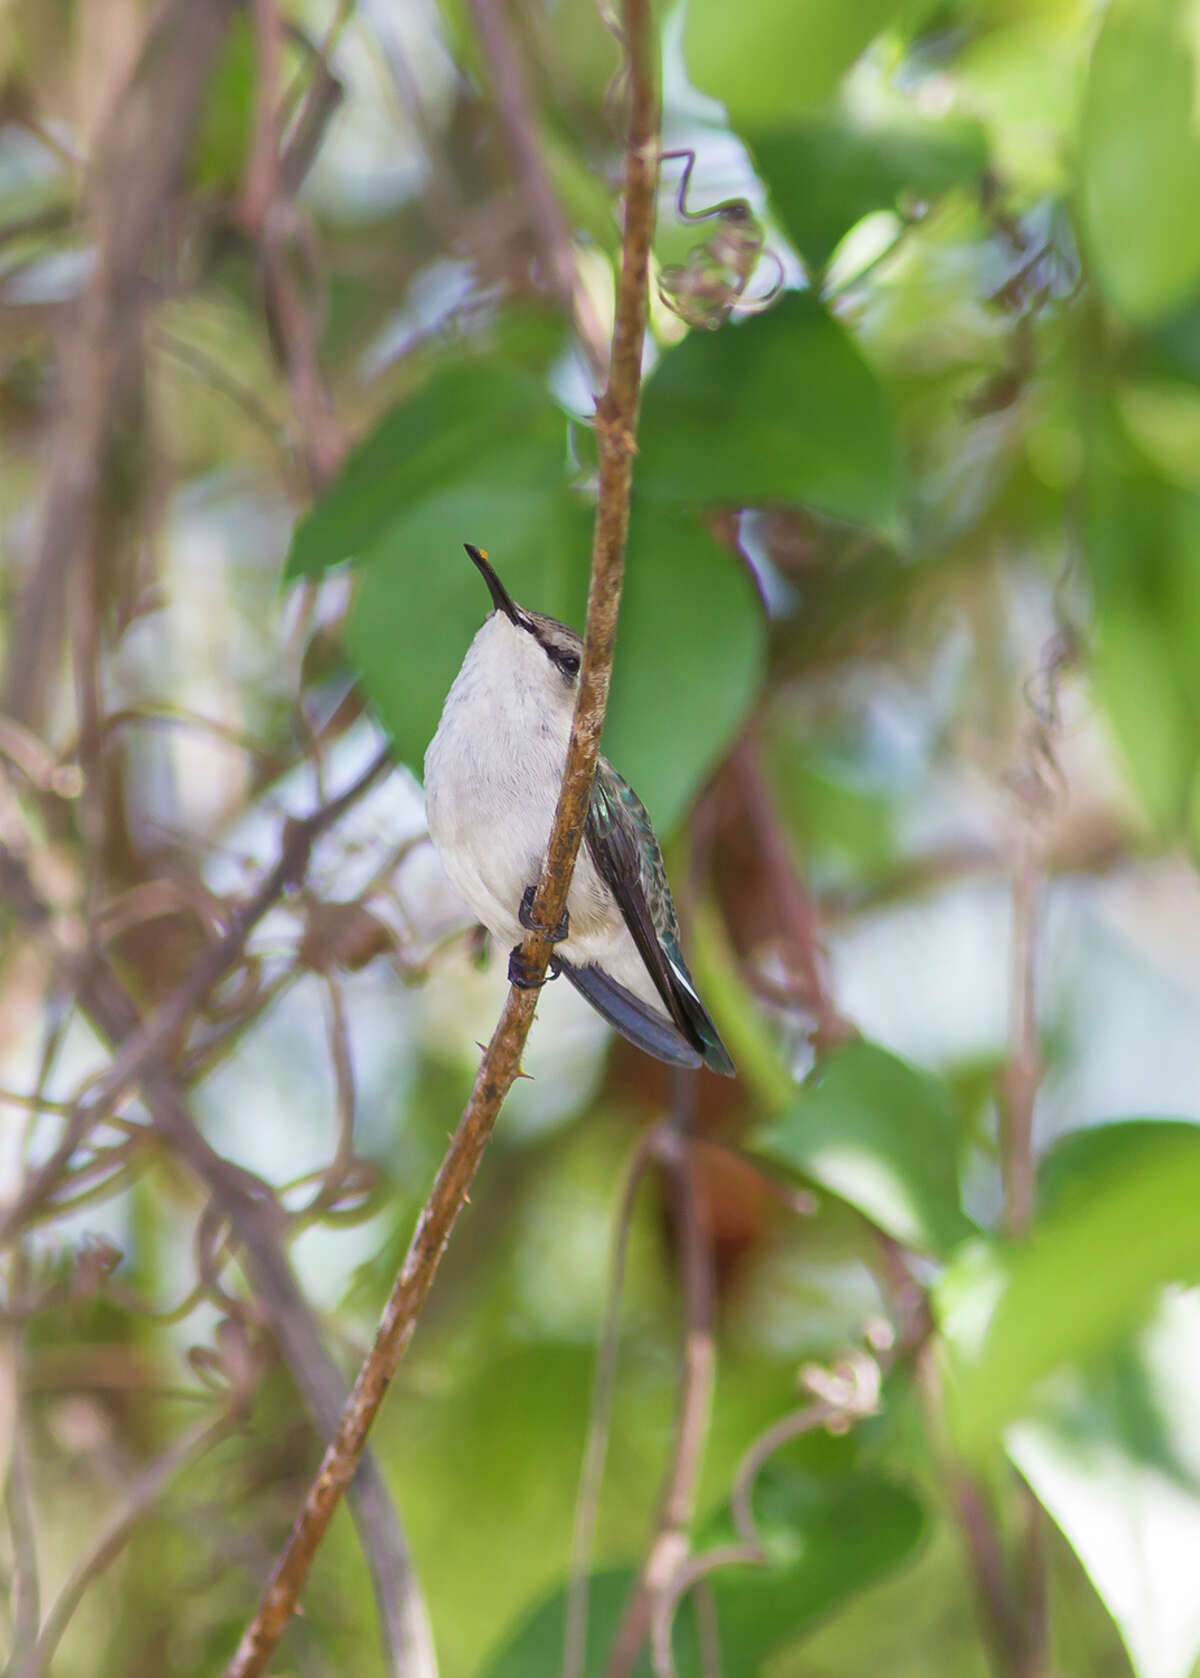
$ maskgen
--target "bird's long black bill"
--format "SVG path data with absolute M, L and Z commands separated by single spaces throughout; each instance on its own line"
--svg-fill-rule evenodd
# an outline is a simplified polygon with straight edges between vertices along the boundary
M 494 607 L 501 612 L 515 624 L 519 623 L 518 609 L 493 568 L 489 562 L 485 551 L 469 543 L 464 543 L 465 550 L 482 575 L 488 588 Z

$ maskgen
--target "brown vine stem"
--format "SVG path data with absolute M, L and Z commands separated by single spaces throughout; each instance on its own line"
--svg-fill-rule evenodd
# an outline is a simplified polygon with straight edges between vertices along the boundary
M 207 1417 L 195 1424 L 134 1480 L 124 1502 L 118 1507 L 66 1581 L 49 1612 L 33 1649 L 13 1670 L 14 1678 L 44 1678 L 57 1648 L 79 1604 L 92 1582 L 115 1561 L 142 1517 L 159 1501 L 175 1475 L 228 1434 L 236 1423 L 236 1417 L 226 1408 L 215 1419 Z
M 912 1357 L 912 1378 L 934 1467 L 953 1518 L 973 1584 L 981 1632 L 994 1678 L 1019 1678 L 1023 1636 L 1019 1606 L 1011 1586 L 1001 1532 L 984 1485 L 971 1475 L 955 1451 L 946 1413 L 944 1370 L 927 1291 L 914 1274 L 906 1251 L 891 1237 L 879 1231 L 877 1276 L 891 1304 L 891 1312 L 898 1325 L 902 1355 Z
M 169 0 L 151 19 L 133 72 L 120 90 L 88 165 L 87 207 L 93 258 L 89 277 L 64 344 L 60 383 L 71 399 L 61 401 L 52 436 L 44 500 L 34 560 L 19 598 L 9 650 L 2 708 L 34 733 L 40 733 L 62 645 L 65 620 L 62 604 L 73 575 L 93 551 L 96 513 L 115 416 L 127 411 L 140 366 L 142 321 L 152 308 L 153 294 L 142 278 L 148 249 L 165 222 L 200 114 L 211 71 L 237 9 L 236 0 Z
M 573 321 L 593 373 L 599 381 L 604 369 L 606 348 L 601 323 L 589 296 L 579 280 L 567 221 L 557 198 L 536 132 L 524 67 L 510 37 L 509 18 L 495 0 L 472 0 L 472 10 L 495 92 L 497 107 L 516 177 L 522 190 L 554 291 Z
M 606 1309 L 598 1345 L 587 1439 L 577 1499 L 564 1629 L 563 1678 L 582 1678 L 586 1667 L 590 1569 L 598 1508 L 609 1436 L 620 1343 L 620 1315 L 629 1242 L 637 1193 L 658 1147 L 665 1120 L 642 1135 L 627 1170 L 614 1229 L 613 1246 Z
M 1002 1083 L 1002 1155 L 1006 1218 L 1011 1235 L 1019 1240 L 1027 1234 L 1034 1211 L 1036 1184 L 1034 1129 L 1036 1099 L 1043 1073 L 1038 1033 L 1036 989 L 1039 911 L 1046 866 L 1045 820 L 1066 793 L 1066 783 L 1056 753 L 1060 725 L 1059 688 L 1062 675 L 1074 658 L 1074 642 L 1069 632 L 1060 628 L 1045 647 L 1040 666 L 1026 693 L 1029 715 L 1024 731 L 1024 754 L 1014 778 L 1018 826 L 1013 852 L 1010 961 L 1009 1056 Z M 1021 1484 L 1019 1576 L 1023 1635 L 1013 1669 L 1018 1678 L 1034 1678 L 1045 1669 L 1049 1636 L 1045 1515 L 1031 1487 Z
M 232 911 L 226 931 L 194 962 L 186 977 L 146 1021 L 131 1022 L 109 1065 L 73 1113 L 58 1145 L 32 1176 L 17 1202 L 0 1216 L 0 1244 L 11 1239 L 32 1210 L 54 1189 L 64 1168 L 93 1125 L 139 1083 L 146 1068 L 162 1058 L 170 1042 L 242 956 L 252 931 L 286 892 L 303 881 L 316 841 L 393 766 L 389 748 L 382 748 L 350 786 L 303 819 L 291 819 L 286 823 L 278 859 L 252 896 Z M 0 894 L 14 903 L 21 918 L 32 929 L 44 929 L 52 920 L 50 909 L 39 899 L 21 859 L 0 844 Z M 91 952 L 76 976 L 86 982 L 96 972 L 96 958 Z
M 676 1426 L 671 1457 L 654 1533 L 631 1591 L 606 1666 L 606 1678 L 628 1678 L 674 1576 L 686 1564 L 700 1470 L 711 1418 L 715 1371 L 715 1349 L 713 1335 L 714 1289 L 711 1246 L 705 1211 L 698 1198 L 692 1114 L 695 1096 L 694 1075 L 676 1073 L 676 1102 L 671 1124 L 662 1127 L 657 1154 L 670 1180 L 683 1300 L 683 1341 Z
M 562 787 L 531 918 L 543 926 L 556 926 L 564 908 L 585 821 L 607 701 L 623 575 L 647 308 L 648 259 L 654 216 L 658 150 L 657 68 L 649 0 L 623 0 L 624 40 L 630 87 L 629 129 L 625 153 L 625 213 L 611 365 L 607 388 L 598 405 L 599 484 L 580 687 Z M 292 1614 L 328 1525 L 358 1466 L 371 1427 L 413 1330 L 505 1097 L 516 1078 L 536 1003 L 536 991 L 512 989 L 479 1069 L 469 1101 L 431 1189 L 371 1349 L 359 1373 L 339 1425 L 254 1616 L 226 1672 L 226 1678 L 253 1678 L 262 1673 Z M 523 947 L 524 960 L 537 976 L 545 972 L 552 948 L 544 935 L 529 933 Z
M 252 927 L 284 890 L 304 879 L 314 842 L 392 765 L 385 749 L 348 788 L 302 820 L 287 824 L 278 861 L 256 893 L 235 911 L 225 936 L 207 952 L 220 966 L 200 972 L 202 960 L 154 1016 L 144 1022 L 117 975 L 98 950 L 81 966 L 69 948 L 54 950 L 64 975 L 77 987 L 81 1010 L 114 1052 L 114 1067 L 135 1038 L 140 1046 L 121 1075 L 138 1083 L 157 1130 L 207 1187 L 247 1253 L 247 1277 L 323 1441 L 332 1437 L 345 1399 L 345 1387 L 294 1278 L 282 1246 L 285 1232 L 281 1209 L 264 1188 L 214 1150 L 197 1127 L 175 1074 L 162 1060 L 166 1040 L 155 1027 L 182 1005 L 182 990 L 191 998 L 181 1018 L 203 1002 L 208 989 L 239 959 Z M 416 1674 L 434 1672 L 425 1606 L 412 1571 L 407 1544 L 379 1470 L 368 1453 L 361 1463 L 351 1492 L 352 1510 L 372 1577 L 390 1671 Z M 32 936 L 54 931 L 54 912 L 40 897 L 23 859 L 0 841 L 0 895 Z M 21 1198 L 20 1218 L 1 1218 L 0 1244 L 15 1237 L 59 1178 L 37 1172 Z M 75 1127 L 83 1111 L 78 1103 L 71 1108 L 69 1128 Z M 66 1156 L 67 1162 L 89 1126 L 85 1121 Z M 86 1111 L 96 1118 L 106 1115 L 92 1105 Z
M 1037 1089 L 1041 1078 L 1041 1063 L 1037 1036 L 1035 979 L 1037 918 L 1042 868 L 1040 843 L 1035 833 L 1024 833 L 1018 841 L 1012 881 L 1011 955 L 1010 960 L 1010 1053 L 1004 1077 L 1005 1126 L 1003 1160 L 1007 1222 L 1011 1233 L 1019 1239 L 1025 1232 L 1032 1216 L 1034 1189 L 1033 1123 Z
M 1035 830 L 1036 812 L 1029 811 L 1017 848 L 1013 872 L 1010 988 L 1010 1052 L 1004 1080 L 1004 1138 L 1003 1157 L 1007 1222 L 1013 1237 L 1024 1238 L 1033 1214 L 1036 1183 L 1036 1161 L 1033 1132 L 1036 1097 L 1042 1074 L 1036 1015 L 1036 973 L 1038 914 L 1044 868 L 1042 836 Z M 1023 1638 L 1013 1669 L 1018 1678 L 1037 1678 L 1045 1669 L 1049 1632 L 1046 1517 L 1034 1490 L 1022 1480 L 1019 1487 L 1018 1568 Z

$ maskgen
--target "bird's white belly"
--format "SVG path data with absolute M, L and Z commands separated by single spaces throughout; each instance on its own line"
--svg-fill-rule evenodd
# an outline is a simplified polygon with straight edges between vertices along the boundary
M 426 805 L 430 834 L 452 884 L 472 910 L 499 941 L 512 945 L 525 936 L 517 915 L 525 889 L 538 883 L 565 764 L 566 741 L 547 718 L 526 715 L 523 728 L 513 728 L 510 718 L 496 717 L 486 729 L 467 727 L 453 688 L 437 732 L 426 756 Z M 584 847 L 578 858 L 568 900 L 572 944 L 614 932 L 620 913 Z M 570 959 L 591 959 L 578 953 L 573 957 L 566 942 L 562 952 Z

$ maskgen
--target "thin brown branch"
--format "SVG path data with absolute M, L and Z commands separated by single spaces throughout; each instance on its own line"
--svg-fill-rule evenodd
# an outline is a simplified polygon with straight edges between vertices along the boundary
M 34 1646 L 25 1660 L 14 1668 L 13 1678 L 43 1678 L 65 1631 L 89 1586 L 112 1564 L 125 1545 L 139 1521 L 159 1501 L 175 1474 L 223 1438 L 234 1424 L 234 1417 L 226 1407 L 216 1419 L 207 1417 L 188 1430 L 134 1480 L 124 1501 L 112 1514 L 84 1556 L 78 1562 L 51 1607 Z
M 1037 921 L 1043 874 L 1042 842 L 1030 823 L 1019 839 L 1013 875 L 1010 975 L 1010 1054 L 1003 1081 L 1004 1124 L 1002 1150 L 1006 1216 L 1010 1232 L 1019 1238 L 1026 1233 L 1033 1214 L 1036 1184 L 1036 1161 L 1033 1132 L 1036 1098 L 1042 1075 L 1036 1015 Z M 1023 1634 L 1021 1650 L 1013 1669 L 1018 1678 L 1034 1678 L 1044 1670 L 1049 1634 L 1045 1513 L 1033 1489 L 1022 1480 L 1018 1486 L 1019 1578 L 1022 1606 Z
M 604 1315 L 597 1351 L 586 1446 L 577 1496 L 565 1619 L 562 1678 L 582 1678 L 586 1663 L 589 1576 L 600 1490 L 606 1458 L 619 1347 L 620 1312 L 630 1232 L 636 1195 L 659 1143 L 659 1126 L 643 1133 L 627 1169 L 614 1228 L 611 1268 Z
M 822 1426 L 839 1432 L 879 1410 L 882 1372 L 879 1363 L 869 1354 L 855 1347 L 830 1370 L 811 1364 L 803 1371 L 802 1382 L 812 1401 L 773 1425 L 752 1444 L 739 1463 L 732 1494 L 732 1511 L 741 1542 L 684 1558 L 668 1578 L 655 1603 L 651 1629 L 656 1678 L 677 1678 L 672 1647 L 672 1628 L 682 1598 L 718 1571 L 731 1566 L 764 1566 L 769 1559 L 753 1514 L 753 1495 L 758 1478 L 769 1459 L 788 1442 Z M 709 1641 L 716 1645 L 716 1625 L 709 1632 Z
M 974 1583 L 984 1638 L 997 1678 L 1015 1678 L 1025 1670 L 1022 1663 L 1024 1637 L 1019 1610 L 1011 1588 L 1004 1551 L 993 1512 L 982 1489 L 959 1461 L 951 1445 L 946 1425 L 942 1375 L 937 1347 L 928 1340 L 916 1351 L 915 1376 L 931 1450 L 956 1523 Z
M 787 965 L 794 974 L 797 987 L 796 998 L 814 1015 L 816 1048 L 828 1050 L 854 1036 L 854 1028 L 836 1009 L 825 979 L 815 916 L 810 898 L 802 884 L 766 782 L 757 741 L 748 731 L 731 756 L 731 765 L 767 878 Z
M 289 197 L 295 196 L 313 164 L 329 122 L 344 96 L 344 88 L 330 68 L 330 60 L 343 30 L 355 8 L 355 0 L 341 0 L 319 48 L 312 49 L 302 32 L 292 23 L 290 30 L 291 38 L 302 40 L 312 53 L 312 75 L 298 112 L 291 121 L 278 164 L 279 189 Z
M 283 27 L 277 0 L 251 0 L 257 62 L 255 90 L 255 113 L 251 152 L 242 183 L 240 215 L 248 227 L 261 226 L 276 195 L 279 169 L 280 131 L 280 78 L 283 42 Z
M 282 1247 L 283 1213 L 274 1197 L 262 1184 L 218 1155 L 197 1129 L 177 1082 L 156 1053 L 162 1043 L 142 1020 L 112 968 L 98 955 L 77 975 L 80 1007 L 100 1036 L 117 1050 L 114 1063 L 133 1039 L 155 1046 L 129 1063 L 158 1132 L 204 1183 L 248 1256 L 247 1269 L 259 1308 L 278 1344 L 321 1438 L 332 1437 L 347 1391 L 293 1276 Z M 392 1672 L 419 1677 L 434 1672 L 427 1615 L 393 1503 L 372 1457 L 364 1456 L 351 1492 L 351 1507 L 371 1573 Z M 252 908 L 256 920 L 307 865 L 313 843 L 390 765 L 390 755 L 381 752 L 351 786 L 304 821 L 288 826 L 278 864 L 241 914 Z M 0 844 L 0 890 L 29 931 L 44 931 L 54 921 L 22 860 Z M 26 1210 L 54 1187 L 38 1174 L 19 1199 Z M 22 1225 L 11 1208 L 4 1227 L 17 1231 Z M 227 936 L 250 931 L 244 917 Z
M 985 1647 L 997 1678 L 1035 1678 L 1023 1663 L 1025 1642 L 1019 1605 L 1013 1592 L 1001 1533 L 985 1488 L 974 1478 L 955 1451 L 947 1421 L 943 1376 L 927 1291 L 915 1277 L 904 1250 L 890 1236 L 878 1234 L 879 1266 L 877 1272 L 899 1325 L 899 1349 L 912 1355 L 913 1378 L 931 1455 L 953 1517 L 973 1583 Z
M 326 487 L 346 454 L 347 442 L 320 366 L 316 307 L 306 299 L 295 269 L 297 257 L 312 275 L 317 269 L 316 242 L 293 198 L 317 151 L 327 123 L 341 97 L 341 86 L 329 71 L 326 53 L 318 53 L 316 75 L 288 150 L 281 158 L 282 127 L 279 85 L 284 27 L 277 0 L 252 0 L 258 65 L 254 142 L 237 210 L 238 223 L 258 241 L 262 294 L 270 341 L 287 379 L 301 438 L 310 487 L 316 494 Z
M 564 908 L 585 821 L 607 702 L 623 576 L 647 306 L 647 280 L 658 152 L 657 66 L 648 0 L 625 0 L 625 38 L 631 74 L 630 124 L 625 161 L 625 211 L 612 360 L 608 388 L 598 407 L 599 481 L 583 664 L 564 779 L 531 917 L 541 926 L 557 926 Z M 319 1545 L 361 1459 L 367 1437 L 399 1361 L 408 1344 L 502 1104 L 516 1077 L 536 1004 L 536 991 L 512 989 L 479 1069 L 468 1104 L 440 1168 L 385 1310 L 374 1344 L 361 1369 L 340 1424 L 258 1608 L 227 1671 L 227 1678 L 252 1678 L 263 1671 L 294 1610 Z M 527 968 L 535 977 L 544 974 L 552 950 L 547 936 L 530 932 L 522 949 Z
M 1010 1050 L 1003 1080 L 1004 1131 L 1002 1145 L 1006 1217 L 1010 1232 L 1018 1238 L 1026 1232 L 1033 1210 L 1035 1179 L 1033 1130 L 1036 1096 L 1042 1075 L 1036 1016 L 1036 987 L 1037 921 L 1042 875 L 1040 846 L 1036 834 L 1025 831 L 1018 840 L 1012 879 L 1010 978 Z
M 353 1164 L 353 1146 L 356 1087 L 349 1040 L 349 1028 L 341 988 L 335 976 L 326 975 L 325 986 L 328 1014 L 328 1036 L 330 1057 L 334 1071 L 336 1098 L 337 1136 L 334 1157 L 321 1173 L 319 1187 L 303 1214 L 305 1220 L 332 1207 L 337 1202 Z
M 303 881 L 316 841 L 393 766 L 390 751 L 384 747 L 350 786 L 305 818 L 287 823 L 278 859 L 252 896 L 233 912 L 224 935 L 202 952 L 185 979 L 146 1021 L 124 1017 L 116 1039 L 120 1044 L 110 1063 L 68 1122 L 62 1139 L 0 1221 L 0 1244 L 9 1239 L 32 1209 L 50 1193 L 72 1155 L 92 1126 L 138 1084 L 146 1067 L 157 1060 L 218 983 L 238 964 L 253 930 L 287 890 Z M 8 897 L 28 927 L 45 926 L 50 919 L 20 859 L 0 845 L 0 894 Z M 88 973 L 99 958 L 87 957 L 77 978 L 81 995 L 88 995 Z
M 62 647 L 62 603 L 71 571 L 92 552 L 97 499 L 115 416 L 125 411 L 140 362 L 141 318 L 150 295 L 142 274 L 151 245 L 159 233 L 198 120 L 205 86 L 236 7 L 236 0 L 171 0 L 155 14 L 128 86 L 112 105 L 112 116 L 97 146 L 87 197 L 95 244 L 94 262 L 63 352 L 62 402 L 53 433 L 41 524 L 33 564 L 21 595 L 9 645 L 4 710 L 40 733 L 48 691 Z
M 266 213 L 261 240 L 262 290 L 270 338 L 287 379 L 292 403 L 298 420 L 311 492 L 320 493 L 331 481 L 347 452 L 348 441 L 334 410 L 333 399 L 321 368 L 318 350 L 318 322 L 315 306 L 306 298 L 294 267 L 293 254 L 298 253 L 315 262 L 315 249 L 292 203 L 278 199 Z
M 580 284 L 568 226 L 541 152 L 525 71 L 497 0 L 472 0 L 472 10 L 495 92 L 499 115 L 513 166 L 548 270 L 551 287 L 575 327 L 594 375 L 601 376 L 606 361 L 603 331 L 589 296 Z
M 607 1678 L 627 1678 L 649 1633 L 659 1605 L 686 1557 L 703 1452 L 709 1429 L 715 1372 L 713 1329 L 714 1291 L 711 1245 L 704 1209 L 699 1205 L 696 1166 L 696 1145 L 687 1122 L 687 1108 L 694 1097 L 694 1077 L 683 1072 L 676 1074 L 679 1105 L 673 1124 L 663 1128 L 658 1154 L 668 1174 L 679 1255 L 683 1305 L 683 1351 L 680 1374 L 678 1411 L 672 1453 L 654 1533 L 627 1603 L 606 1667 Z
M 23 1414 L 19 1408 L 13 1424 L 5 1496 L 13 1559 L 11 1587 L 12 1645 L 11 1667 L 16 1671 L 36 1646 L 40 1609 L 39 1579 L 33 1501 L 30 1480 L 28 1433 Z M 13 1380 L 24 1385 L 18 1358 Z M 20 1408 L 24 1393 L 18 1391 L 16 1401 Z
M 162 1068 L 150 1068 L 142 1084 L 158 1130 L 210 1191 L 247 1254 L 247 1273 L 257 1301 L 322 1440 L 332 1439 L 346 1400 L 346 1385 L 330 1356 L 282 1248 L 283 1213 L 274 1195 L 220 1155 L 197 1129 L 175 1083 Z M 427 1609 L 414 1570 L 407 1541 L 379 1469 L 370 1453 L 363 1456 L 350 1491 L 351 1508 L 371 1575 L 391 1673 L 400 1678 L 437 1678 Z
M 1043 1073 L 1037 1018 L 1038 918 L 1047 860 L 1046 815 L 1066 798 L 1066 780 L 1056 754 L 1061 725 L 1059 697 L 1061 678 L 1076 656 L 1075 637 L 1061 626 L 1045 647 L 1039 669 L 1026 691 L 1028 717 L 1023 733 L 1023 760 L 1012 778 L 1017 802 L 1017 829 L 1013 853 L 1010 970 L 1009 1056 L 1002 1083 L 1002 1157 L 1006 1217 L 1010 1233 L 1018 1239 L 1026 1235 L 1034 1212 L 1036 1185 L 1034 1130 L 1036 1100 Z M 1023 1640 L 1013 1668 L 1018 1678 L 1034 1678 L 1046 1668 L 1049 1638 L 1045 1513 L 1032 1489 L 1022 1481 L 1018 1492 L 1020 1540 L 1019 1573 Z
M 390 71 L 398 101 L 412 126 L 423 155 L 425 172 L 422 194 L 431 221 L 445 246 L 453 248 L 460 237 L 463 214 L 460 191 L 454 171 L 445 153 L 438 128 L 428 109 L 421 82 L 411 63 L 400 34 L 383 0 L 376 1 L 361 8 L 361 19 L 372 32 Z

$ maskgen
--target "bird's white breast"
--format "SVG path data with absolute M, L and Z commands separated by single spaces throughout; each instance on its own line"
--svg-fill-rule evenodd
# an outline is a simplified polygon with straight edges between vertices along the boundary
M 447 696 L 439 726 L 424 760 L 429 831 L 453 885 L 496 938 L 512 945 L 523 937 L 516 915 L 526 886 L 536 883 L 545 851 L 564 768 L 573 708 L 571 693 L 533 638 L 496 612 L 479 631 Z M 581 855 L 576 884 L 591 863 Z

